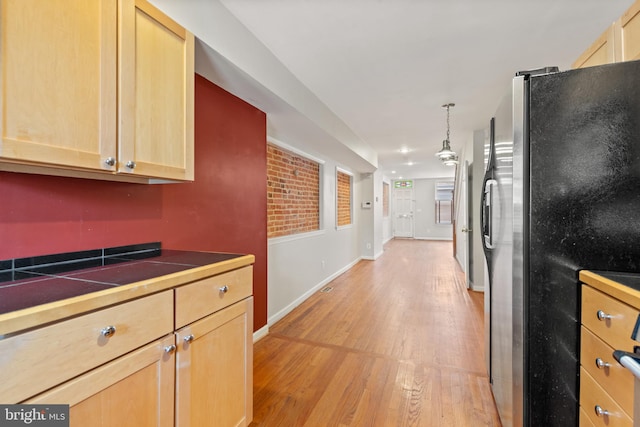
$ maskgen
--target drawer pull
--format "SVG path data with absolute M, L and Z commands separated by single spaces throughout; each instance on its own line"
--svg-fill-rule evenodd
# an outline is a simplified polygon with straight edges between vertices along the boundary
M 600 369 L 608 368 L 612 365 L 610 363 L 606 362 L 605 362 L 600 358 L 596 358 L 595 361 L 597 368 Z
M 194 335 L 191 334 L 186 336 L 183 339 L 185 343 L 190 343 L 195 339 Z
M 116 331 L 116 327 L 112 325 L 106 327 L 101 330 L 101 335 L 105 337 L 110 337 L 114 335 Z
M 229 290 L 228 286 L 226 285 L 223 286 L 219 288 L 220 293 L 226 294 Z
M 176 349 L 176 345 L 172 344 L 171 345 L 164 347 L 164 351 L 166 354 L 170 354 L 174 352 Z
M 613 317 L 612 315 L 608 314 L 601 310 L 598 310 L 597 312 L 597 316 L 598 320 L 603 321 L 608 319 L 612 319 Z
M 598 417 L 605 417 L 609 415 L 609 412 L 598 405 L 595 405 L 595 412 Z

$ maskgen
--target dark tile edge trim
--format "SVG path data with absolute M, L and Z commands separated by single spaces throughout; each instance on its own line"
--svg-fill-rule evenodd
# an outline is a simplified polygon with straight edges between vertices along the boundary
M 36 272 L 42 274 L 66 272 L 86 268 L 103 266 L 103 265 L 112 263 L 107 259 L 119 257 L 127 257 L 127 259 L 143 259 L 161 254 L 161 242 L 145 243 L 98 249 L 63 253 L 31 257 L 20 258 L 5 260 L 0 260 L 0 282 L 12 280 L 15 272 L 24 271 Z

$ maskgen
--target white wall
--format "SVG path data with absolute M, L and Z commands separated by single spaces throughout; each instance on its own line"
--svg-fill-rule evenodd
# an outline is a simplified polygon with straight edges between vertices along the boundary
M 362 187 L 367 187 L 372 180 L 367 178 L 363 180 L 359 173 L 353 175 L 353 225 L 345 228 L 336 229 L 336 165 L 348 171 L 350 168 L 337 164 L 334 160 L 324 158 L 325 162 L 321 170 L 321 231 L 271 239 L 268 243 L 268 307 L 267 311 L 268 325 L 272 325 L 311 295 L 339 275 L 350 268 L 362 258 L 360 224 L 365 223 L 372 226 L 372 219 L 366 217 L 373 213 L 373 208 L 364 214 L 360 206 L 363 192 Z
M 414 238 L 419 239 L 444 240 L 452 240 L 452 225 L 448 224 L 436 224 L 435 207 L 435 187 L 437 182 L 450 182 L 452 178 L 436 178 L 432 179 L 414 179 L 414 196 L 415 200 L 414 221 Z
M 385 176 L 382 176 L 381 181 L 389 185 L 389 190 L 388 194 L 389 198 L 389 217 L 382 217 L 382 228 L 383 244 L 387 242 L 392 239 L 393 235 L 392 226 L 392 186 L 391 179 Z
M 463 232 L 462 229 L 471 227 L 473 231 L 473 248 L 472 252 L 473 260 L 473 281 L 470 285 L 474 291 L 484 291 L 484 253 L 482 248 L 480 218 L 480 199 L 484 174 L 484 146 L 488 139 L 488 130 L 483 129 L 474 132 L 465 145 L 460 156 L 460 162 L 456 174 L 456 202 L 457 206 L 455 214 L 456 220 L 456 259 L 467 275 L 467 268 L 468 234 Z M 467 211 L 468 191 L 472 192 L 472 223 L 468 224 Z M 467 176 L 466 167 L 469 163 L 472 167 L 473 181 L 472 188 L 467 188 Z

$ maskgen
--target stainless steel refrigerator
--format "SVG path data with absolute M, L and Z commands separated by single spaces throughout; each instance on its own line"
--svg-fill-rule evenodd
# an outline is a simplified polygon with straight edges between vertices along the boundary
M 487 353 L 493 393 L 504 426 L 577 426 L 579 409 L 579 362 L 580 298 L 578 270 L 587 269 L 640 272 L 640 60 L 563 72 L 552 68 L 518 73 L 492 121 L 481 213 L 484 246 L 489 276 L 485 305 L 488 338 Z

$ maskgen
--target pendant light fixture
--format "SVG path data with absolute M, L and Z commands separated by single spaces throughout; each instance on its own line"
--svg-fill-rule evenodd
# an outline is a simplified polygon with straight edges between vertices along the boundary
M 453 103 L 448 103 L 441 106 L 447 110 L 447 129 L 446 138 L 442 144 L 442 149 L 435 154 L 444 164 L 448 166 L 455 165 L 458 163 L 458 158 L 456 153 L 451 149 L 450 144 L 450 119 L 449 121 L 450 113 L 450 109 L 456 105 Z

